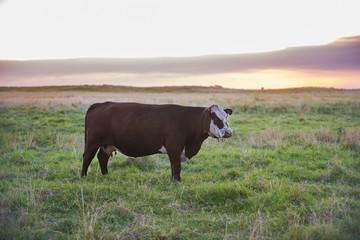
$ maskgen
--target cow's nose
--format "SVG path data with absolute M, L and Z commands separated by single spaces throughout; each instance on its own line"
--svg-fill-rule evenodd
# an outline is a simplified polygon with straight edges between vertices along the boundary
M 231 137 L 232 135 L 232 131 L 229 127 L 225 132 L 225 136 L 223 137 Z

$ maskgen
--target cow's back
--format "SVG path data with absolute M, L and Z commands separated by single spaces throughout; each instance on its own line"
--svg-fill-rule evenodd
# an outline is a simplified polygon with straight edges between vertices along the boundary
M 144 130 L 145 125 L 151 125 L 153 130 L 159 130 L 158 127 L 164 127 L 164 122 L 169 115 L 167 110 L 158 108 L 162 105 L 152 105 L 133 103 L 124 103 L 104 102 L 106 103 L 95 104 L 90 107 L 86 116 L 86 122 L 88 123 L 88 127 L 91 128 L 100 129 L 106 132 L 108 131 L 115 132 L 119 134 L 126 130 L 133 132 L 140 128 Z

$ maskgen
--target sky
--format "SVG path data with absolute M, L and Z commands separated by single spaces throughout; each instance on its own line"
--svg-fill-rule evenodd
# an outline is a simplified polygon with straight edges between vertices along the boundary
M 106 84 L 148 86 L 175 85 L 219 85 L 236 88 L 279 88 L 309 86 L 349 88 L 360 88 L 360 65 L 356 56 L 349 46 L 359 46 L 360 23 L 360 1 L 348 0 L 335 1 L 331 0 L 301 1 L 273 0 L 274 1 L 190 0 L 175 1 L 169 0 L 0 0 L 0 60 L 28 60 L 26 61 L 0 61 L 0 86 L 62 85 L 67 84 Z M 80 69 L 78 63 L 69 68 L 60 61 L 47 61 L 50 59 L 84 59 Z M 47 73 L 35 66 L 40 61 L 54 64 Z M 81 69 L 88 68 L 96 69 L 97 63 L 109 70 L 85 71 Z M 19 63 L 27 63 L 27 72 L 21 64 L 21 74 L 15 73 Z M 343 48 L 337 47 L 341 42 L 348 44 Z M 150 71 L 143 71 L 145 64 Z M 303 67 L 306 61 L 313 63 Z M 127 69 L 132 62 L 132 70 Z M 336 59 L 341 55 L 341 61 Z M 319 49 L 313 53 L 314 48 Z M 301 56 L 300 61 L 295 60 Z M 199 71 L 202 65 L 203 71 Z

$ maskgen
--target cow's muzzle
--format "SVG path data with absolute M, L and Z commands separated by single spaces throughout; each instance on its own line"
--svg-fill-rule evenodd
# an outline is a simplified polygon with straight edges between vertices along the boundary
M 233 133 L 231 129 L 229 127 L 225 132 L 224 138 L 227 138 L 231 137 Z

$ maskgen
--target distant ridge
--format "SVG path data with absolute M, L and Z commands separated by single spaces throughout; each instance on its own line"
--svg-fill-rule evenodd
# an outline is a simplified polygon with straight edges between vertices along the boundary
M 141 87 L 162 86 L 212 86 L 248 89 L 298 87 L 306 86 L 350 88 L 359 88 L 360 64 L 360 36 L 346 37 L 325 45 L 287 48 L 282 50 L 262 53 L 218 55 L 191 57 L 172 57 L 133 59 L 108 59 L 96 58 L 45 60 L 16 61 L 0 60 L 0 86 L 31 86 L 82 85 L 87 84 L 91 85 L 106 84 Z
M 0 80 L 5 77 L 14 76 L 42 76 L 101 73 L 108 73 L 106 72 L 145 74 L 153 73 L 162 74 L 190 74 L 194 75 L 203 74 L 213 74 L 256 71 L 260 70 L 273 69 L 312 71 L 313 70 L 330 71 L 360 71 L 360 36 L 342 38 L 326 45 L 316 46 L 294 47 L 272 52 L 245 54 L 215 55 L 192 57 L 171 57 L 155 58 L 133 59 L 107 58 L 54 59 L 50 60 L 36 60 L 22 61 L 0 60 Z

